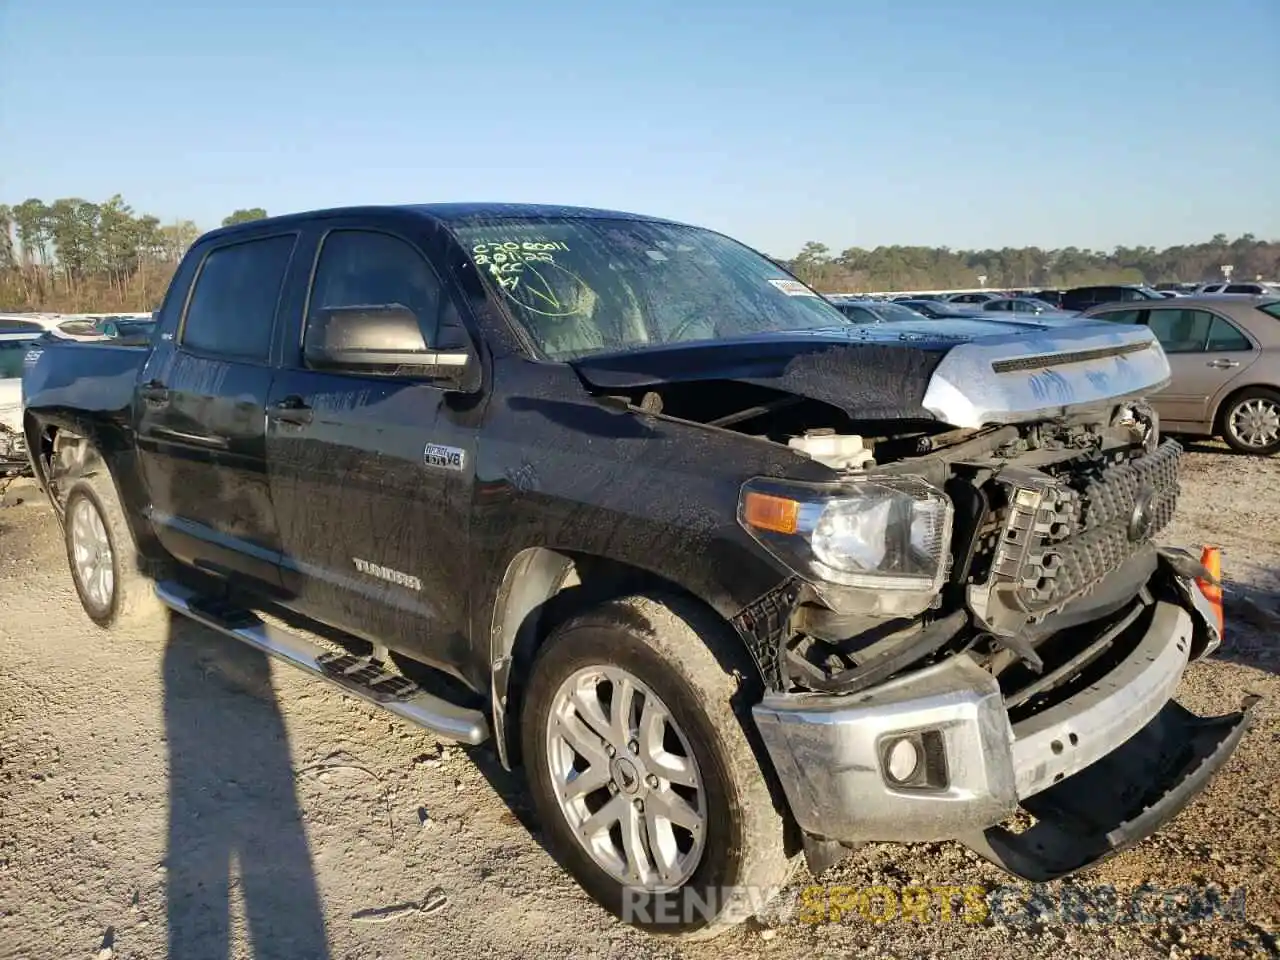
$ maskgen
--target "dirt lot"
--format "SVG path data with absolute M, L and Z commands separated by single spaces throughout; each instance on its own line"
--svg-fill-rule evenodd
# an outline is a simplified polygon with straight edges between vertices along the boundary
M 1276 956 L 1280 916 L 1280 723 L 1280 638 L 1237 602 L 1227 644 L 1210 662 L 1192 667 L 1179 699 L 1201 713 L 1228 713 L 1249 690 L 1266 696 L 1242 748 L 1206 793 L 1154 839 L 1076 880 L 1079 885 L 1110 884 L 1126 899 L 1145 882 L 1157 887 L 1140 922 L 1083 924 L 1057 911 L 1035 919 L 1015 896 L 999 917 L 943 920 L 935 903 L 928 923 L 898 919 L 878 925 L 854 910 L 837 923 L 809 923 L 803 910 L 742 928 L 711 944 L 683 945 L 638 935 L 595 908 L 541 848 L 517 778 L 504 774 L 488 750 L 443 749 L 429 735 L 200 627 L 163 621 L 131 635 L 100 631 L 84 617 L 72 591 L 56 522 L 32 486 L 12 487 L 0 512 L 0 957 L 59 958 L 349 957 L 354 958 L 587 957 L 792 958 L 871 956 L 950 958 Z M 1167 539 L 1182 544 L 1221 543 L 1229 582 L 1280 596 L 1280 460 L 1243 459 L 1206 444 L 1190 455 L 1180 518 Z M 1010 880 L 957 845 L 865 847 L 823 880 L 838 885 L 999 887 Z M 1160 893 L 1175 886 L 1245 891 L 1245 919 L 1184 922 Z M 801 868 L 790 901 L 813 881 Z

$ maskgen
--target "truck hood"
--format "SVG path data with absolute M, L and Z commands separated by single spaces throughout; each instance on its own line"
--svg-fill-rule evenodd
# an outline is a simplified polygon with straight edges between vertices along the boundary
M 1060 415 L 1071 408 L 1145 395 L 1163 388 L 1170 381 L 1169 365 L 1158 343 L 1146 327 L 1098 323 L 1057 324 L 981 319 L 927 320 L 772 333 L 721 341 L 696 341 L 586 357 L 570 363 L 589 388 L 602 392 L 686 382 L 731 380 L 755 384 L 831 404 L 855 420 L 935 419 L 960 428 L 1019 422 Z

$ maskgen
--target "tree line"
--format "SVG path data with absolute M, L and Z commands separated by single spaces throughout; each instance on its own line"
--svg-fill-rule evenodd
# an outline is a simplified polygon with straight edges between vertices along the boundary
M 118 194 L 101 203 L 69 197 L 48 202 L 33 198 L 14 205 L 0 204 L 0 311 L 106 312 L 152 310 L 158 305 L 175 267 L 201 231 L 190 219 L 163 223 L 155 215 L 137 214 Z M 793 259 L 776 259 L 821 292 L 836 292 L 977 287 L 981 276 L 991 288 L 1057 288 L 1096 283 L 1219 280 L 1223 265 L 1232 265 L 1234 278 L 1280 280 L 1280 241 L 1263 241 L 1248 233 L 1232 241 L 1220 233 L 1204 243 L 1163 248 L 1119 246 L 1108 252 L 1071 247 L 1047 250 L 1036 247 L 971 250 L 921 246 L 852 247 L 836 255 L 822 243 L 808 242 Z M 222 220 L 223 225 L 267 217 L 265 208 L 240 208 Z
M 0 312 L 45 311 L 71 313 L 77 312 L 146 311 L 156 308 L 179 261 L 201 232 L 192 220 L 176 220 L 166 224 L 153 215 L 139 214 L 118 194 L 101 203 L 77 198 L 61 198 L 49 203 L 33 197 L 15 205 L 0 204 Z M 235 211 L 222 220 L 223 226 L 268 216 L 263 208 L 247 208 Z
M 967 288 L 984 285 L 998 289 L 1061 288 L 1091 284 L 1114 283 L 1207 282 L 1222 279 L 1222 266 L 1231 265 L 1234 280 L 1280 280 L 1280 241 L 1263 241 L 1248 233 L 1232 241 L 1222 233 L 1203 243 L 1160 248 L 1118 246 L 1109 252 L 1077 248 L 1045 249 L 1034 247 L 970 250 L 920 246 L 882 246 L 871 249 L 852 247 L 836 255 L 822 243 L 808 242 L 794 259 L 778 261 L 816 289 L 824 293 Z

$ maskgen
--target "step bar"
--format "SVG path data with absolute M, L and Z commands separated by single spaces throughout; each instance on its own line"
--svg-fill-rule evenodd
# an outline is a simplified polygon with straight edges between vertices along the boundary
M 483 743 L 489 736 L 488 723 L 481 711 L 464 708 L 422 690 L 402 699 L 387 699 L 357 682 L 343 679 L 321 665 L 326 650 L 293 633 L 269 624 L 246 610 L 244 618 L 232 623 L 199 609 L 200 593 L 177 583 L 163 580 L 155 585 L 156 596 L 170 609 L 219 632 L 235 638 L 267 654 L 335 684 L 345 691 L 420 726 L 445 739 L 472 745 Z

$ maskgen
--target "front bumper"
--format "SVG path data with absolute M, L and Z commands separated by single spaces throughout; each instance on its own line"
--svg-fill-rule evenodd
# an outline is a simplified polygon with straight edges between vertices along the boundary
M 1230 756 L 1247 726 L 1248 708 L 1226 717 L 1201 720 L 1171 701 L 1193 651 L 1203 656 L 1206 617 L 1180 588 L 1155 603 L 1144 633 L 1126 656 L 1099 680 L 1050 708 L 1012 725 L 996 680 L 966 653 L 864 692 L 848 696 L 771 694 L 753 709 L 755 720 L 800 827 L 811 836 L 843 842 L 961 840 L 983 855 L 1025 879 L 1040 880 L 1075 872 L 1150 834 L 1186 805 Z M 932 785 L 895 786 L 885 771 L 886 745 L 905 735 L 926 736 L 941 747 L 943 777 Z M 1021 808 L 1038 819 L 1034 828 L 1017 835 L 997 826 Z

